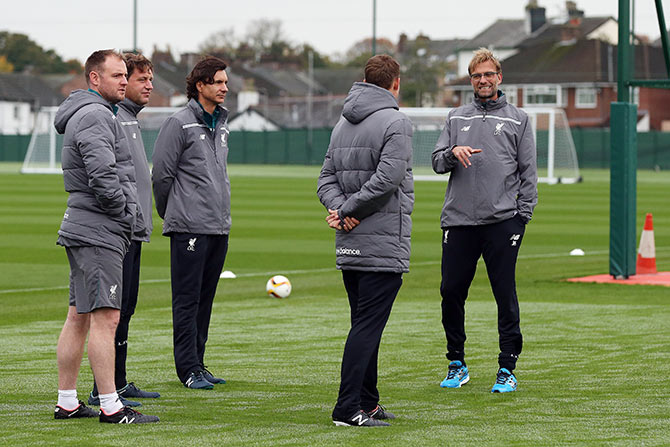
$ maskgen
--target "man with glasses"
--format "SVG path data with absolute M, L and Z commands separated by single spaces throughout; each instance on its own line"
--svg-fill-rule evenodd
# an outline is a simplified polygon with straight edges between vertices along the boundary
M 447 341 L 448 374 L 441 384 L 442 388 L 459 388 L 470 380 L 465 360 L 465 303 L 470 285 L 474 277 L 478 260 L 483 255 L 491 286 L 498 308 L 499 355 L 498 359 L 499 367 L 492 392 L 511 392 L 517 389 L 517 380 L 513 372 L 522 349 L 522 336 L 519 324 L 519 308 L 515 283 L 515 267 L 526 224 L 531 220 L 537 197 L 536 149 L 532 129 L 526 113 L 507 102 L 504 93 L 497 88 L 502 81 L 501 64 L 490 51 L 482 48 L 476 51 L 469 65 L 470 82 L 474 90 L 474 102 L 454 109 L 448 114 L 445 125 L 432 154 L 432 165 L 435 172 L 441 174 L 450 173 L 441 219 L 443 233 L 442 252 L 442 278 L 440 290 L 442 298 L 442 319 Z

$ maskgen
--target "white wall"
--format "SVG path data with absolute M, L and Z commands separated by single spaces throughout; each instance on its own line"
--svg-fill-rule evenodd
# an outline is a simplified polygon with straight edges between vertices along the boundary
M 34 119 L 31 112 L 31 107 L 29 103 L 0 101 L 0 134 L 30 134 L 32 131 L 32 126 Z
M 254 111 L 250 111 L 246 111 L 236 117 L 233 121 L 229 123 L 229 129 L 232 131 L 238 130 L 257 131 L 263 131 L 265 130 L 270 131 L 279 130 L 279 127 L 266 119 L 261 115 Z

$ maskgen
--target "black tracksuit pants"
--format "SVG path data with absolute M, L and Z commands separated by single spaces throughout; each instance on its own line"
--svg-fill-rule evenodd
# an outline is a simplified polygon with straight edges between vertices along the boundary
M 332 414 L 334 419 L 344 419 L 352 417 L 358 410 L 370 411 L 376 408 L 379 398 L 377 382 L 378 352 L 382 333 L 388 320 L 393 303 L 402 284 L 402 273 L 396 273 L 343 270 L 342 274 L 350 305 L 351 319 L 351 328 L 345 345 L 341 370 L 341 381 L 337 403 Z
M 170 238 L 173 329 L 173 342 L 174 356 L 177 374 L 181 381 L 185 382 L 191 372 L 201 370 L 204 366 L 204 356 L 213 302 L 220 275 L 223 267 L 228 247 L 228 235 L 209 235 L 178 233 L 171 233 Z
M 515 271 L 518 252 L 525 230 L 525 223 L 518 214 L 513 218 L 493 224 L 477 226 L 460 226 L 447 228 L 443 233 L 442 256 L 442 278 L 440 290 L 442 297 L 442 319 L 447 341 L 447 359 L 464 361 L 465 327 L 465 304 L 470 286 L 475 274 L 478 260 L 483 255 L 498 311 L 499 353 L 498 365 L 511 371 L 515 368 L 517 359 L 522 349 L 522 336 L 519 324 L 519 308 L 515 283 Z
M 126 371 L 127 344 L 130 320 L 135 310 L 138 298 L 142 241 L 132 241 L 123 261 L 122 299 L 119 322 L 115 334 L 115 386 L 118 391 L 127 385 Z M 94 381 L 93 395 L 98 395 L 97 385 Z

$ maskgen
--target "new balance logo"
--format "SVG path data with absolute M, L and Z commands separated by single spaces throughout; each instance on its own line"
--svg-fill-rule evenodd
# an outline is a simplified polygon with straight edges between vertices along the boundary
M 359 249 L 345 248 L 337 248 L 336 251 L 336 255 L 343 255 L 358 256 L 362 255 Z
M 497 125 L 496 123 L 496 128 L 494 132 L 494 135 L 501 135 L 502 131 L 502 129 L 505 123 L 498 123 Z
M 128 424 L 133 423 L 133 422 L 135 419 L 135 417 L 130 418 L 126 415 L 117 423 L 122 424 Z
M 471 126 L 469 125 L 467 126 L 463 126 L 460 130 L 463 132 L 468 132 Z
M 444 238 L 443 242 L 445 245 L 448 241 L 448 236 L 449 230 L 445 230 L 447 231 L 444 231 Z
M 137 139 L 137 134 L 134 132 L 133 131 L 132 137 L 133 139 Z
M 520 234 L 513 234 L 510 239 L 511 243 L 511 246 L 517 246 L 517 242 L 518 242 L 520 238 Z
M 197 238 L 193 238 L 189 239 L 189 244 L 187 248 L 187 251 L 195 251 L 195 245 Z
M 364 424 L 365 422 L 369 420 L 369 418 L 363 416 L 363 414 L 359 414 L 352 418 L 352 422 L 356 422 L 359 426 Z

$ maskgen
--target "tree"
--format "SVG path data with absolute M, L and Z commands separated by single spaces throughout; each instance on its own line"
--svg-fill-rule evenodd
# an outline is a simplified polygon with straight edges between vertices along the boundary
M 364 66 L 366 61 L 372 56 L 372 38 L 366 38 L 353 44 L 347 51 L 345 55 L 346 65 L 350 67 L 360 67 Z M 396 47 L 393 42 L 386 38 L 378 38 L 376 41 L 376 54 L 388 54 L 392 56 L 396 54 Z
M 10 73 L 14 71 L 14 65 L 7 61 L 7 60 L 6 56 L 2 55 L 1 57 L 0 55 L 0 73 Z
M 255 52 L 256 61 L 260 61 L 261 56 L 265 53 L 268 53 L 273 43 L 282 42 L 286 43 L 283 34 L 281 21 L 262 18 L 250 22 L 247 27 L 247 31 L 245 38 L 249 45 Z
M 401 99 L 404 104 L 415 107 L 429 106 L 434 103 L 440 87 L 440 80 L 446 71 L 446 65 L 431 51 L 430 38 L 420 35 L 413 41 L 408 41 L 402 58 L 401 75 Z
M 81 72 L 82 68 L 80 63 L 74 60 L 64 62 L 62 58 L 52 50 L 45 50 L 39 45 L 33 41 L 25 34 L 13 33 L 4 31 L 0 33 L 0 56 L 4 56 L 7 62 L 12 64 L 15 72 L 31 71 L 37 73 L 58 73 Z
M 206 40 L 198 46 L 201 53 L 217 56 L 225 55 L 227 59 L 231 60 L 236 58 L 236 51 L 240 44 L 239 39 L 236 37 L 233 26 L 229 28 L 225 28 L 208 36 Z

